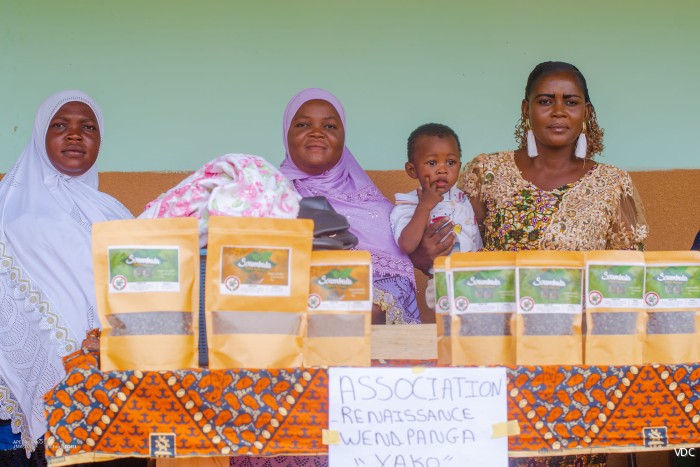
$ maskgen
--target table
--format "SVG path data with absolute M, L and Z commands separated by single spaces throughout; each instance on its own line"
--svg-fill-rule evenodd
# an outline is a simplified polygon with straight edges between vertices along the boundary
M 289 454 L 306 455 L 324 455 L 328 451 L 322 440 L 322 431 L 328 423 L 328 371 L 320 368 L 273 370 L 189 370 L 158 372 L 127 371 L 103 373 L 97 368 L 94 355 L 84 354 L 73 358 L 73 367 L 66 377 L 45 399 L 49 425 L 46 437 L 47 457 L 52 465 L 65 465 L 122 456 L 207 456 L 252 455 L 269 456 Z M 630 452 L 700 446 L 700 365 L 642 365 L 609 367 L 575 366 L 507 367 L 509 419 L 517 420 L 521 434 L 509 437 L 509 455 L 513 457 L 611 452 Z M 435 360 L 397 360 L 374 360 L 374 365 L 435 365 Z

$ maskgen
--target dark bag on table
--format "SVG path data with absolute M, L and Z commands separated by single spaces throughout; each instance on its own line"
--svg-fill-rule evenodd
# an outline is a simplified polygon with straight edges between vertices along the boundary
M 356 246 L 358 242 L 358 238 L 353 234 L 349 230 L 350 225 L 346 217 L 336 212 L 326 198 L 322 196 L 301 198 L 298 218 L 310 219 L 314 221 L 314 227 L 313 250 L 341 250 L 350 249 Z

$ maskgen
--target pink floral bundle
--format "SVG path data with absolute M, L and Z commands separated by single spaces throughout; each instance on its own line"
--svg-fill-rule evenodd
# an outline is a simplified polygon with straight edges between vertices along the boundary
M 161 195 L 155 200 L 147 204 L 146 209 L 138 218 L 191 217 L 199 218 L 199 243 L 202 248 L 207 245 L 208 220 L 210 216 L 264 217 L 297 218 L 300 197 L 289 180 L 275 167 L 260 157 L 246 154 L 226 154 L 207 163 L 176 186 Z

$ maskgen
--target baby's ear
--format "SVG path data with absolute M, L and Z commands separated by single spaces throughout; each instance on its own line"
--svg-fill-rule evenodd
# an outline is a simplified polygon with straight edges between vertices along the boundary
M 405 166 L 405 170 L 406 172 L 411 178 L 416 179 L 418 178 L 415 166 L 412 162 L 406 162 Z

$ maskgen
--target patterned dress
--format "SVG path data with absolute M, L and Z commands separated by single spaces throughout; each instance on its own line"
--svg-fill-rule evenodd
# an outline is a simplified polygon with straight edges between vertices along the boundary
M 484 249 L 494 251 L 545 250 L 574 250 L 643 249 L 643 242 L 648 234 L 641 201 L 627 172 L 607 164 L 595 164 L 581 179 L 549 191 L 541 189 L 523 178 L 514 160 L 514 151 L 480 155 L 467 164 L 461 174 L 457 185 L 474 201 L 477 219 L 482 229 Z M 510 459 L 510 467 L 604 467 L 607 463 L 607 454 Z
M 479 201 L 475 211 L 483 232 L 484 249 L 492 251 L 547 250 L 586 250 L 643 249 L 643 242 L 648 234 L 641 201 L 628 173 L 611 165 L 595 164 L 581 179 L 549 191 L 543 190 L 523 178 L 514 160 L 514 151 L 480 155 L 466 165 L 457 184 L 473 200 Z

